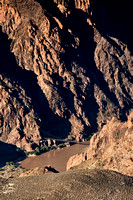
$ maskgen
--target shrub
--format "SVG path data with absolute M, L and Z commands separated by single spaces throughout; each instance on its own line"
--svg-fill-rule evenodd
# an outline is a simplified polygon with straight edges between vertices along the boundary
M 57 149 L 57 146 L 51 146 L 50 150 Z
M 15 166 L 14 162 L 12 161 L 8 162 L 6 162 L 6 166 Z
M 58 145 L 59 148 L 63 148 L 66 147 L 66 144 L 63 143 Z
M 12 171 L 15 167 L 16 169 L 16 166 L 14 162 L 10 161 L 11 162 L 6 162 L 6 166 L 9 166 L 9 169 L 7 170 Z
M 35 153 L 36 155 L 40 154 L 40 148 L 38 147 L 35 148 Z
M 35 151 L 30 151 L 32 152 L 25 152 L 26 157 L 29 155 L 35 155 Z
M 46 146 L 42 146 L 40 150 L 42 152 L 47 152 L 49 150 L 47 146 L 45 145 Z

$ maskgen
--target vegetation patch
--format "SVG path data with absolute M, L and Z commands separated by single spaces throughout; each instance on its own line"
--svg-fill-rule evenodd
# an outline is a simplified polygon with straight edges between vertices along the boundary
M 42 153 L 49 152 L 47 151 L 53 150 L 59 148 L 60 149 L 66 147 L 66 144 L 62 143 L 60 144 L 55 146 L 55 145 L 49 147 L 45 145 L 46 146 L 43 146 L 39 147 L 39 146 L 34 149 L 34 151 L 24 153 L 27 155 L 25 156 L 34 155 L 40 155 Z

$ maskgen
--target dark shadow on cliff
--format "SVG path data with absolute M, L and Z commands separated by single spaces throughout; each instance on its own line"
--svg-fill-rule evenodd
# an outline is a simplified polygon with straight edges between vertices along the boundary
M 97 67 L 95 63 L 94 57 L 94 53 L 96 46 L 95 42 L 94 41 L 94 31 L 92 27 L 87 22 L 87 18 L 89 18 L 88 14 L 79 9 L 75 9 L 74 6 L 71 11 L 71 13 L 68 19 L 68 23 L 71 29 L 75 36 L 79 37 L 80 43 L 79 48 L 73 53 L 71 55 L 74 55 L 73 56 L 70 62 L 75 59 L 75 61 L 77 61 L 78 65 L 83 67 L 86 71 L 86 75 L 90 78 L 91 83 L 91 87 L 88 88 L 88 91 L 86 91 L 86 99 L 81 101 L 83 101 L 83 109 L 90 122 L 92 127 L 91 132 L 96 132 L 98 127 L 97 120 L 98 113 L 99 111 L 99 107 L 94 96 L 94 88 L 96 84 L 100 89 L 114 105 L 116 108 L 120 108 L 118 100 L 113 92 L 110 91 L 108 83 L 105 81 L 104 76 Z M 68 50 L 68 57 L 70 57 L 70 49 L 69 47 Z
M 132 1 L 128 0 L 126 1 L 122 0 L 108 0 L 110 1 L 102 0 L 92 0 L 90 1 L 91 5 L 91 9 L 93 13 L 91 19 L 102 36 L 107 39 L 107 40 L 114 48 L 118 49 L 119 53 L 119 57 L 123 55 L 123 51 L 119 45 L 111 38 L 115 38 L 127 45 L 128 50 L 130 51 L 131 55 L 133 55 L 133 32 L 132 23 L 133 15 L 132 8 L 133 4 Z M 123 82 L 121 75 L 123 73 L 130 83 L 133 84 L 133 79 L 128 69 L 129 66 L 125 63 L 122 65 L 118 59 L 117 56 L 113 55 L 112 56 L 119 67 L 120 70 L 119 75 L 119 82 L 121 86 L 121 88 L 124 94 L 123 98 L 125 98 L 124 104 L 124 108 L 122 109 L 121 107 L 120 116 L 122 121 L 128 120 L 126 119 L 125 113 L 129 111 L 133 106 L 133 103 L 132 98 L 127 91 Z
M 38 86 L 37 81 L 36 75 L 31 71 L 27 71 L 22 69 L 17 65 L 15 57 L 13 53 L 11 53 L 10 48 L 11 41 L 8 40 L 7 35 L 2 32 L 0 26 L 0 74 L 2 74 L 7 78 L 8 78 L 13 82 L 14 82 L 26 90 L 26 95 L 32 99 L 31 107 L 31 109 L 33 105 L 34 110 L 37 115 L 41 120 L 41 124 L 37 119 L 37 122 L 41 129 L 56 136 L 56 135 L 60 135 L 62 138 L 66 138 L 68 135 L 71 129 L 70 123 L 66 120 L 54 114 L 50 108 L 47 100 L 40 87 Z M 21 102 L 22 101 L 19 97 L 19 93 L 12 93 L 12 97 L 14 95 L 17 99 L 17 100 Z M 25 114 L 29 111 L 25 109 Z M 43 132 L 42 135 L 44 135 Z
M 96 84 L 114 105 L 115 108 L 120 108 L 118 100 L 113 92 L 110 91 L 108 84 L 105 80 L 103 75 L 97 68 L 94 59 L 94 53 L 96 45 L 93 38 L 94 34 L 93 28 L 87 23 L 88 14 L 79 9 L 75 9 L 74 0 L 71 0 L 68 9 L 71 11 L 67 18 L 62 14 L 58 8 L 56 3 L 53 2 L 53 0 L 45 1 L 41 0 L 37 0 L 41 5 L 43 9 L 45 14 L 48 18 L 50 22 L 51 30 L 55 27 L 58 27 L 61 40 L 61 45 L 65 51 L 61 56 L 61 61 L 65 63 L 66 68 L 72 73 L 72 63 L 76 63 L 77 67 L 80 67 L 86 71 L 84 75 L 90 78 L 90 85 L 87 89 L 85 99 L 85 101 L 82 97 L 82 91 L 80 87 L 80 80 L 73 74 L 76 83 L 75 86 L 77 95 L 79 100 L 83 101 L 83 110 L 85 111 L 85 115 L 89 120 L 92 128 L 85 127 L 85 132 L 92 132 L 97 131 L 98 126 L 97 121 L 97 117 L 99 110 L 98 105 L 94 96 L 94 88 Z M 70 131 L 70 124 L 68 121 L 61 118 L 56 115 L 49 109 L 49 105 L 42 91 L 37 84 L 36 77 L 33 72 L 29 72 L 21 69 L 13 62 L 12 66 L 7 63 L 6 68 L 4 63 L 1 73 L 3 73 L 7 76 L 10 71 L 10 78 L 12 75 L 12 81 L 14 78 L 22 84 L 28 95 L 32 98 L 33 105 L 35 111 L 42 120 L 41 128 L 51 133 L 52 131 L 52 135 L 62 135 L 62 137 L 66 137 Z M 70 90 L 68 85 L 68 89 L 64 88 L 62 84 L 61 85 L 62 80 L 59 80 L 60 84 L 56 85 L 58 91 L 62 97 L 66 104 L 69 109 L 76 115 L 76 112 L 74 106 L 74 96 Z M 104 37 L 108 38 L 108 32 L 115 36 L 116 31 L 110 28 L 105 19 L 101 18 L 97 16 L 94 16 L 94 23 L 96 20 L 96 25 Z M 60 20 L 63 25 L 63 29 L 60 29 L 57 23 L 54 19 L 53 16 Z M 77 48 L 75 40 L 77 36 L 80 40 L 80 44 Z M 8 49 L 8 58 L 13 55 Z M 72 31 L 73 35 L 68 32 L 69 27 Z M 57 78 L 55 75 L 55 81 L 60 78 L 57 74 Z M 78 118 L 82 120 L 82 116 Z M 126 114 L 123 112 L 123 117 Z M 68 117 L 69 119 L 69 113 L 67 113 Z M 4 60 L 7 58 L 3 58 L 3 62 Z M 32 91 L 34 86 L 34 92 Z M 9 50 L 9 44 L 8 47 Z
M 115 109 L 120 110 L 119 116 L 122 121 L 128 120 L 127 119 L 126 114 L 128 110 L 132 108 L 133 103 L 130 96 L 126 91 L 124 87 L 122 82 L 121 75 L 119 77 L 120 84 L 124 94 L 126 97 L 124 103 L 124 108 L 122 108 L 119 104 L 118 98 L 116 97 L 115 93 L 110 90 L 109 86 L 104 77 L 104 74 L 100 72 L 100 71 L 97 67 L 94 58 L 94 54 L 96 46 L 95 42 L 94 41 L 94 29 L 87 22 L 87 18 L 91 17 L 89 16 L 81 10 L 72 8 L 71 13 L 71 14 L 68 19 L 68 23 L 71 29 L 75 36 L 77 36 L 80 40 L 80 45 L 77 51 L 73 52 L 72 52 L 71 56 L 74 52 L 74 55 L 79 55 L 78 57 L 76 56 L 75 57 L 78 62 L 79 62 L 79 66 L 81 66 L 86 70 L 87 74 L 87 75 L 90 79 L 92 84 L 92 93 L 89 91 L 86 97 L 86 101 L 84 103 L 84 107 L 86 111 L 86 117 L 88 113 L 92 114 L 90 116 L 88 115 L 89 120 L 92 116 L 92 118 L 91 124 L 95 125 L 97 125 L 92 122 L 96 122 L 93 118 L 93 117 L 96 118 L 98 111 L 98 107 L 94 96 L 94 92 L 93 90 L 95 85 L 97 85 L 100 89 L 113 104 Z M 119 67 L 120 69 L 120 73 L 124 73 L 128 79 L 129 83 L 133 83 L 133 80 L 131 75 L 128 70 L 128 66 L 123 66 L 120 62 L 117 57 L 114 59 L 116 63 Z M 109 41 L 111 45 L 118 48 L 119 49 L 118 45 L 113 43 L 113 41 L 109 40 L 108 36 L 106 35 L 107 40 Z M 68 57 L 70 57 L 70 52 L 71 52 L 69 47 L 68 50 Z M 92 98 L 89 98 L 89 92 L 90 93 L 90 97 Z M 105 37 L 105 35 L 102 36 Z M 122 37 L 119 38 L 122 39 Z
M 133 30 L 132 26 L 133 14 L 132 7 L 133 9 L 133 2 L 130 0 L 107 0 L 109 1 L 103 0 L 92 0 L 90 1 L 93 14 L 93 19 L 92 17 L 93 22 L 95 22 L 97 28 L 104 37 L 106 37 L 110 36 L 116 38 L 117 38 L 121 41 L 126 44 L 132 55 L 133 55 Z
M 88 66 L 86 66 L 86 62 L 84 61 L 83 61 L 85 57 L 83 50 L 84 42 L 86 43 L 86 35 L 89 31 L 88 24 L 86 22 L 87 15 L 83 11 L 76 9 L 75 8 L 75 4 L 73 0 L 70 1 L 67 6 L 70 11 L 71 11 L 71 15 L 68 18 L 63 15 L 58 8 L 56 3 L 52 0 L 48 2 L 41 0 L 37 0 L 41 5 L 43 9 L 45 14 L 48 18 L 50 22 L 51 31 L 54 27 L 58 27 L 58 31 L 60 36 L 61 41 L 61 45 L 65 51 L 65 53 L 61 54 L 60 57 L 61 61 L 65 63 L 66 68 L 71 72 L 72 72 L 72 62 L 77 64 L 77 67 L 84 67 L 86 71 L 87 69 L 88 71 Z M 97 124 L 97 120 L 98 106 L 94 97 L 94 83 L 92 83 L 91 92 L 90 96 L 86 96 L 86 100 L 83 103 L 83 109 L 86 113 L 86 117 L 88 117 L 92 127 L 87 127 L 85 123 L 82 118 L 77 116 L 82 122 L 84 124 L 85 128 L 84 132 L 88 132 L 91 133 L 95 131 L 97 131 L 98 126 Z M 67 106 L 67 108 L 71 110 L 71 112 L 75 114 L 75 117 L 77 114 L 74 105 L 74 95 L 71 91 L 69 86 L 69 82 L 66 88 L 60 83 L 64 81 L 59 79 L 61 79 L 58 74 L 54 74 L 52 77 L 55 82 L 57 81 L 61 84 L 56 85 L 57 88 L 64 101 Z M 75 88 L 79 99 L 83 102 L 82 96 L 82 91 L 79 85 L 80 85 L 81 80 L 73 73 L 74 78 L 76 82 Z M 85 40 L 81 42 L 82 48 L 81 46 L 77 49 L 75 48 L 76 44 L 74 37 L 68 31 L 69 27 L 71 29 L 75 36 L 79 37 L 80 39 L 85 38 Z M 60 28 L 57 23 L 53 18 L 54 17 L 55 17 L 60 20 L 63 25 L 63 29 L 60 29 Z M 86 25 L 88 29 L 87 31 L 83 37 L 81 35 L 81 31 L 86 31 Z M 66 113 L 67 117 L 69 118 L 69 113 Z M 93 38 L 93 33 L 89 33 Z M 94 61 L 94 56 L 93 59 Z
M 98 126 L 97 121 L 97 116 L 99 111 L 99 107 L 94 96 L 94 86 L 97 85 L 114 105 L 115 109 L 121 109 L 117 98 L 113 92 L 109 88 L 108 84 L 105 80 L 103 74 L 97 68 L 94 59 L 94 53 L 96 45 L 94 41 L 94 31 L 92 27 L 87 23 L 87 18 L 90 18 L 91 16 L 79 9 L 75 9 L 75 5 L 74 0 L 70 0 L 71 4 L 68 4 L 68 9 L 71 11 L 67 18 L 62 14 L 58 8 L 56 3 L 51 0 L 49 4 L 41 0 L 37 0 L 41 5 L 44 11 L 50 22 L 51 28 L 58 27 L 59 32 L 61 40 L 61 45 L 65 51 L 61 56 L 61 61 L 64 62 L 68 70 L 72 72 L 72 63 L 76 63 L 77 67 L 83 67 L 86 71 L 86 76 L 90 77 L 91 82 L 91 86 L 88 90 L 85 101 L 82 98 L 82 92 L 79 86 L 80 84 L 78 79 L 75 75 L 76 85 L 76 91 L 78 95 L 78 99 L 83 102 L 83 109 L 87 118 L 89 119 L 92 128 L 85 126 L 85 132 L 92 132 L 97 131 Z M 62 30 L 54 20 L 53 16 L 59 19 L 63 25 L 63 29 Z M 80 44 L 78 48 L 75 48 L 76 44 L 74 37 L 78 37 L 80 41 Z M 121 115 L 121 119 L 126 119 L 125 111 L 123 111 Z M 72 100 L 71 96 L 69 89 L 65 92 Z M 76 114 L 74 107 L 71 103 L 72 113 Z M 60 86 L 56 87 L 63 93 L 64 89 Z M 68 32 L 69 27 L 72 31 L 73 35 Z M 81 117 L 81 121 L 83 122 Z
M 19 161 L 24 160 L 22 159 L 26 158 L 26 156 L 24 152 L 24 151 L 21 150 L 14 145 L 8 144 L 0 141 L 0 167 L 2 167 L 6 165 L 6 163 L 11 161 L 14 162 L 18 160 L 19 158 Z

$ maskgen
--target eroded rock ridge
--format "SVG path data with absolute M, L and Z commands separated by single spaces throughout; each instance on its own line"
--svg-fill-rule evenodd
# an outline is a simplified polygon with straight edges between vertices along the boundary
M 87 0 L 63 1 L 21 0 L 23 1 L 13 0 L 0 0 L 0 23 L 3 32 L 7 34 L 11 42 L 10 47 L 11 54 L 14 55 L 17 63 L 15 68 L 9 63 L 2 64 L 0 68 L 1 87 L 2 88 L 0 103 L 0 121 L 1 139 L 6 142 L 11 141 L 19 147 L 25 149 L 27 148 L 23 145 L 23 140 L 33 143 L 38 144 L 43 136 L 49 137 L 51 135 L 56 137 L 81 139 L 88 136 L 103 126 L 109 120 L 114 117 L 124 120 L 132 107 L 133 103 L 133 96 L 132 77 L 133 73 L 132 60 L 132 50 L 129 44 L 130 37 L 125 41 L 121 32 L 120 39 L 117 33 L 116 26 L 119 20 L 119 30 L 123 26 L 123 22 L 118 18 L 115 11 L 113 20 L 116 16 L 116 25 L 112 20 L 110 12 L 108 12 L 116 2 L 109 1 L 110 9 L 104 1 L 91 1 Z M 25 81 L 21 86 L 13 85 L 9 79 L 9 73 L 11 68 L 15 71 L 16 67 L 21 68 L 22 76 L 12 75 L 12 78 L 19 83 Z M 126 12 L 125 18 L 130 19 L 131 12 Z M 29 76 L 34 83 L 33 87 L 28 81 Z M 107 25 L 107 19 L 112 29 L 112 33 Z M 17 91 L 14 98 L 12 91 Z M 7 99 L 7 95 L 10 102 L 4 103 Z M 14 120 L 12 122 L 10 116 L 13 116 Z M 27 75 L 25 74 L 29 72 L 33 72 Z M 9 55 L 8 51 L 5 57 Z M 32 90 L 36 91 L 34 95 Z M 19 94 L 19 98 L 15 99 Z

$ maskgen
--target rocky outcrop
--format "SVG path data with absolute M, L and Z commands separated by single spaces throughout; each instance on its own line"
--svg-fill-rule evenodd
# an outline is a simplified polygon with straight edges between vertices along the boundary
M 47 167 L 37 167 L 33 169 L 28 170 L 25 172 L 21 173 L 19 177 L 33 176 L 42 175 L 50 173 L 59 173 L 59 172 L 50 166 L 45 166 Z
M 16 0 L 2 0 L 0 3 L 0 24 L 4 33 L 6 33 L 11 41 L 11 51 L 15 56 L 18 66 L 25 71 L 32 71 L 36 78 L 34 81 L 39 87 L 35 88 L 37 96 L 30 93 L 29 97 L 33 100 L 34 108 L 29 108 L 28 113 L 34 118 L 34 113 L 38 115 L 41 119 L 41 123 L 31 122 L 26 125 L 26 133 L 22 127 L 22 134 L 29 134 L 29 142 L 35 141 L 38 144 L 40 137 L 45 136 L 50 136 L 54 137 L 58 136 L 64 138 L 69 137 L 78 140 L 87 137 L 101 127 L 114 116 L 125 121 L 127 114 L 133 105 L 132 80 L 133 71 L 132 66 L 132 52 L 129 45 L 121 36 L 120 40 L 115 33 L 115 26 L 111 22 L 111 16 L 105 1 L 76 1 L 60 1 L 24 0 L 20 1 Z M 3 135 L 15 135 L 16 140 L 19 140 L 19 135 L 17 128 L 13 134 L 13 127 L 5 133 L 4 129 L 1 125 L 3 131 Z M 123 27 L 123 23 L 117 17 L 114 11 L 114 17 L 119 23 L 119 27 Z M 113 33 L 110 32 L 107 26 L 107 19 L 111 25 Z M 27 94 L 27 88 L 33 89 L 32 86 L 26 85 L 25 89 Z M 22 121 L 26 121 L 26 116 L 23 114 Z M 40 127 L 41 135 L 38 133 L 38 126 Z M 108 17 L 102 17 L 107 13 L 109 13 Z M 30 126 L 34 127 L 31 134 Z M 14 115 L 12 110 L 9 116 Z M 5 117 L 2 113 L 1 120 Z M 17 116 L 20 110 L 16 110 Z M 6 77 L 9 71 L 6 70 Z M 34 137 L 38 139 L 30 139 Z M 127 18 L 129 17 L 127 11 Z M 25 109 L 27 107 L 24 103 Z
M 10 144 L 16 145 L 17 147 L 27 151 L 31 151 L 34 144 L 39 145 L 40 135 L 38 123 L 36 122 L 40 120 L 35 117 L 34 111 L 31 105 L 31 99 L 26 96 L 25 91 L 25 90 L 14 82 L 14 83 L 9 79 L 5 78 L 4 76 L 0 75 L 0 140 Z
M 114 118 L 110 121 L 107 122 L 107 123 L 100 132 L 101 133 L 94 134 L 91 139 L 89 147 L 80 154 L 78 154 L 70 158 L 67 164 L 67 170 L 81 163 L 81 168 L 101 168 L 113 170 L 130 176 L 133 176 L 133 112 L 131 112 L 128 118 L 128 122 L 123 123 Z M 83 164 L 82 161 L 86 161 Z
M 70 10 L 76 8 L 77 9 L 81 9 L 86 12 L 88 12 L 90 5 L 90 0 L 71 0 L 73 1 L 67 0 L 54 0 L 54 2 L 58 5 L 62 5 L 70 9 Z

